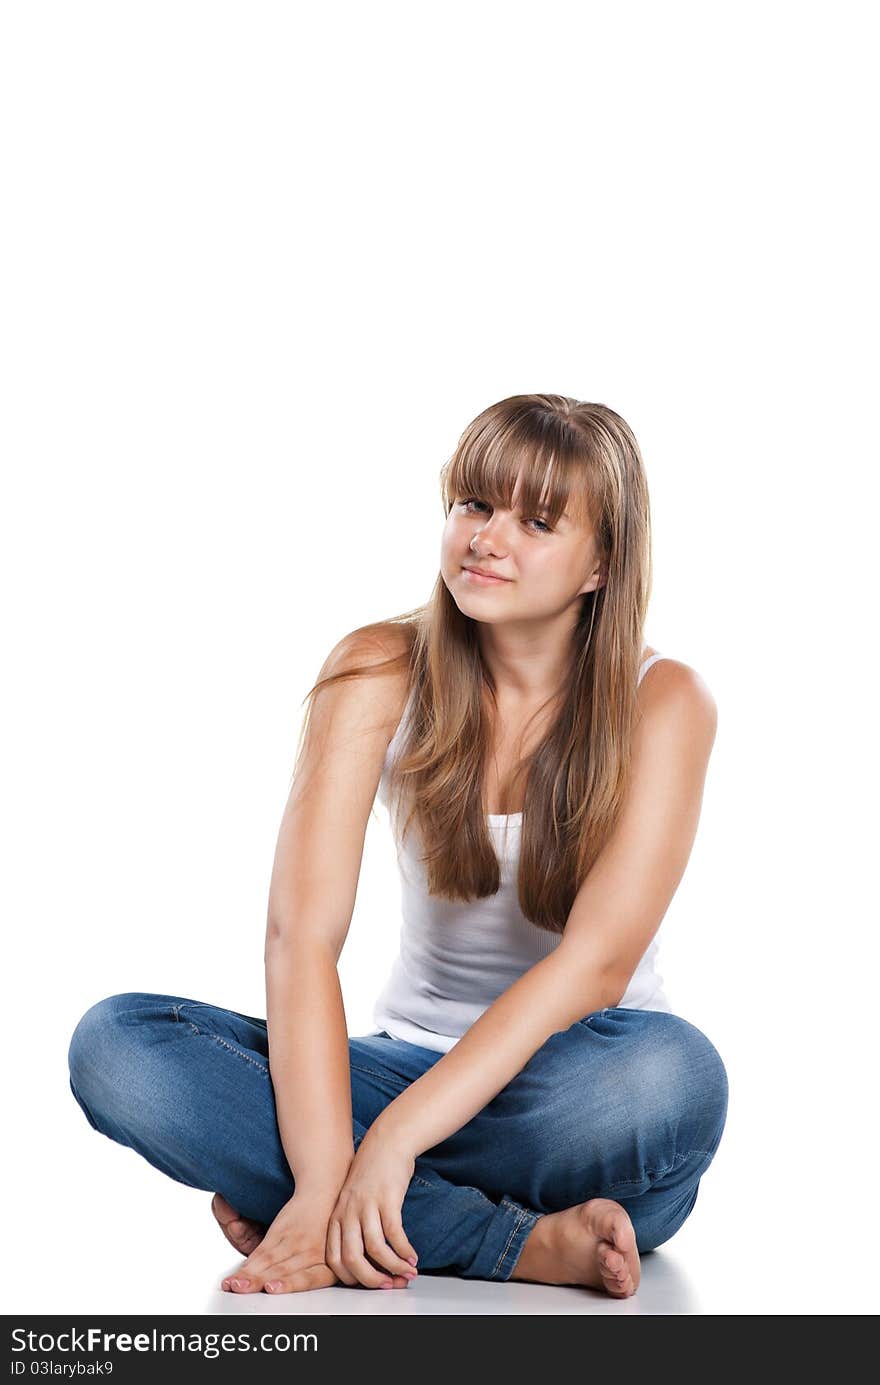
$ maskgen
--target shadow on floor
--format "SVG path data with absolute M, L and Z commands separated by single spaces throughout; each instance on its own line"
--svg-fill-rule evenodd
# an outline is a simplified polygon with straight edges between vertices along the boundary
M 665 1247 L 642 1256 L 642 1276 L 638 1291 L 628 1299 L 614 1299 L 600 1291 L 587 1288 L 533 1284 L 519 1281 L 495 1282 L 444 1276 L 426 1272 L 404 1289 L 381 1291 L 337 1285 L 324 1289 L 280 1296 L 264 1294 L 236 1295 L 217 1290 L 204 1306 L 205 1313 L 254 1316 L 287 1314 L 324 1316 L 385 1314 L 390 1316 L 445 1315 L 587 1315 L 612 1313 L 619 1315 L 688 1315 L 702 1312 L 695 1290 L 672 1252 Z

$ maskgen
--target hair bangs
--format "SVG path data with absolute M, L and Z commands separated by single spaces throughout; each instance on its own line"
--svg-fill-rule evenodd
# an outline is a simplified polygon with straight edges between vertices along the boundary
M 474 438 L 465 437 L 443 473 L 447 515 L 455 500 L 480 499 L 494 506 L 513 510 L 516 504 L 523 515 L 543 518 L 554 526 L 565 515 L 574 522 L 587 520 L 594 511 L 591 468 L 585 465 L 582 446 L 579 439 L 563 426 L 553 430 L 533 428 L 536 420 L 522 418 L 494 433 L 484 429 Z

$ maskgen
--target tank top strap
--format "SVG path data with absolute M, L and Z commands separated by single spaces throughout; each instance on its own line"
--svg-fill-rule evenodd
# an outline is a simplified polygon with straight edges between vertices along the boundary
M 645 674 L 654 663 L 665 657 L 662 653 L 657 653 L 647 658 L 642 664 L 639 671 L 638 680 L 638 684 L 640 684 Z

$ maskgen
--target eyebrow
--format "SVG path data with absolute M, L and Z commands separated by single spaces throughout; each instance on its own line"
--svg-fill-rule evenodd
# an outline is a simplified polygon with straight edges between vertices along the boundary
M 572 515 L 566 510 L 561 513 L 560 518 L 562 519 L 571 520 Z M 539 505 L 539 511 L 545 513 L 549 512 L 549 506 L 545 504 L 544 506 Z
M 536 512 L 539 515 L 549 513 L 549 507 L 538 505 Z M 560 519 L 568 520 L 568 521 L 573 523 L 572 516 L 566 511 L 561 514 Z
M 549 506 L 539 504 L 536 508 L 536 513 L 539 515 L 549 513 Z M 571 520 L 571 515 L 566 511 L 559 515 L 561 519 Z

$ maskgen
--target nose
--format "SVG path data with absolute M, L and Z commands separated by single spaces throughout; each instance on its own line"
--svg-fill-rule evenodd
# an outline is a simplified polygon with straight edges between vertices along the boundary
M 503 528 L 499 521 L 497 511 L 481 525 L 471 542 L 472 551 L 488 554 L 490 552 L 496 556 L 504 555 L 507 546 L 504 541 Z

